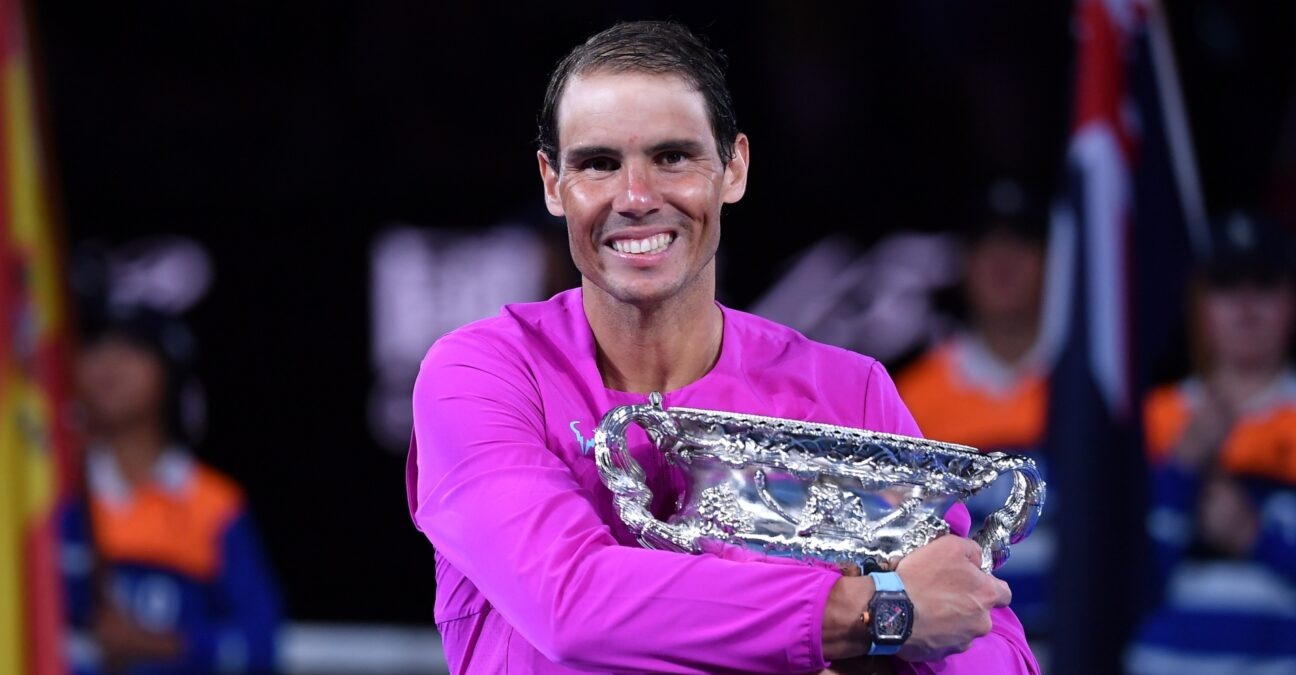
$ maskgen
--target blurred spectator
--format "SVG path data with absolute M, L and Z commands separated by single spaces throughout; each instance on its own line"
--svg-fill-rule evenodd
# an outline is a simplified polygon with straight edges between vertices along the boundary
M 68 615 L 73 627 L 69 653 L 74 672 L 142 674 L 273 671 L 276 654 L 275 636 L 280 616 L 277 592 L 252 527 L 242 493 L 230 479 L 196 461 L 186 449 L 183 393 L 192 363 L 193 343 L 188 331 L 177 320 L 152 310 L 134 309 L 113 312 L 90 331 L 76 366 L 77 384 L 89 441 L 86 457 L 87 499 L 71 505 L 62 518 L 63 561 Z
M 1147 525 L 1157 553 L 1158 579 L 1163 585 L 1160 606 L 1144 621 L 1127 661 L 1133 673 L 1296 673 L 1296 376 L 1288 359 L 1296 302 L 1290 241 L 1270 223 L 1237 213 L 1216 226 L 1214 258 L 1199 279 L 1194 301 L 1198 347 L 1197 373 L 1180 383 L 1154 391 L 1146 403 L 1146 433 L 1152 466 L 1153 497 Z
M 1044 469 L 1039 450 L 1043 437 L 1047 403 L 1047 387 L 1039 333 L 1045 253 L 1044 217 L 1022 214 L 992 216 L 970 233 L 966 249 L 964 289 L 968 310 L 968 327 L 940 343 L 919 358 L 897 378 L 898 389 L 925 436 L 936 440 L 966 444 L 986 452 L 999 451 L 1028 454 Z M 1031 537 L 1012 547 L 1012 557 L 997 574 L 1010 583 L 1014 593 L 1013 606 L 1030 634 L 1045 633 L 1047 615 L 1044 598 L 1048 582 L 1045 572 L 1051 563 L 1054 541 L 1048 516 L 1057 506 L 1052 493 L 1044 517 Z M 1004 502 L 1010 482 L 1004 479 L 968 502 L 975 523 Z

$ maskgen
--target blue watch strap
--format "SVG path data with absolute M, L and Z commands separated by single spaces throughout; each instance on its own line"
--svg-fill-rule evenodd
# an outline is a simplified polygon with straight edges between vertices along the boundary
M 903 582 L 896 572 L 874 572 L 869 575 L 875 585 L 875 592 L 906 592 Z M 872 643 L 867 655 L 893 655 L 899 651 L 901 645 L 881 645 Z
M 870 578 L 874 581 L 876 591 L 883 591 L 904 592 L 905 588 L 902 580 L 896 572 L 874 572 L 869 574 Z

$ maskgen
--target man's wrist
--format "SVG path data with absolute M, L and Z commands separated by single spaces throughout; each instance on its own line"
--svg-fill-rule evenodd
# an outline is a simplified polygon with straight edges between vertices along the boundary
M 909 598 L 903 581 L 896 572 L 876 572 L 869 575 L 875 582 L 875 592 L 869 603 L 867 613 L 861 615 L 861 619 L 866 625 L 871 646 L 868 652 L 870 656 L 888 656 L 897 653 L 912 633 L 914 614 L 913 605 Z
M 852 657 L 866 654 L 872 644 L 867 624 L 862 620 L 875 591 L 874 580 L 867 576 L 839 578 L 833 586 L 825 606 L 822 637 L 824 658 L 829 660 Z

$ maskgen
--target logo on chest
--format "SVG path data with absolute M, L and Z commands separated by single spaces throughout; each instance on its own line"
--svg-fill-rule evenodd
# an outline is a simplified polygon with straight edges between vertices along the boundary
M 575 437 L 578 448 L 582 455 L 587 455 L 593 448 L 595 443 L 593 438 L 587 439 L 584 437 L 579 428 L 580 420 L 572 420 L 569 427 Z

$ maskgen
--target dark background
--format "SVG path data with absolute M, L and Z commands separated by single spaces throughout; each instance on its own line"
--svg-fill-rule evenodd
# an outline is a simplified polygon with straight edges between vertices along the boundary
M 402 457 L 380 450 L 370 438 L 365 414 L 368 385 L 368 246 L 386 223 L 481 228 L 512 214 L 543 212 L 533 148 L 534 120 L 550 67 L 574 44 L 619 19 L 675 17 L 707 35 L 731 57 L 730 79 L 742 127 L 752 137 L 753 171 L 747 198 L 727 212 L 721 281 L 730 304 L 742 307 L 766 288 L 789 255 L 830 232 L 846 232 L 865 244 L 892 230 L 960 230 L 974 221 L 987 184 L 1011 176 L 1043 205 L 1057 184 L 1069 119 L 1072 47 L 1070 3 L 949 0 L 871 2 L 848 8 L 822 3 L 540 3 L 485 7 L 486 3 L 237 1 L 90 3 L 44 0 L 33 5 L 61 206 L 72 245 L 92 239 L 111 244 L 159 233 L 185 233 L 209 247 L 217 269 L 212 293 L 190 316 L 202 344 L 201 368 L 209 396 L 209 432 L 199 454 L 246 486 L 295 619 L 428 622 L 433 596 L 432 550 L 405 515 Z M 1291 2 L 1168 2 L 1209 209 L 1262 204 L 1290 223 L 1296 212 L 1296 129 L 1291 110 L 1296 13 Z

